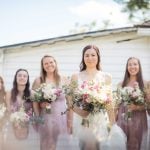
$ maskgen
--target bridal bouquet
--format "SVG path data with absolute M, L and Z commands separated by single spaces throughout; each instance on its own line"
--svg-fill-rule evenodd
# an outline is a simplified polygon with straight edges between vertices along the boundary
M 50 103 L 56 101 L 58 97 L 59 97 L 62 92 L 62 90 L 58 88 L 53 87 L 51 84 L 49 84 L 43 83 L 39 88 L 33 91 L 32 101 L 41 102 L 48 102 L 46 106 L 46 112 L 50 113 L 51 107 Z
M 135 105 L 142 106 L 140 105 L 145 105 L 144 94 L 144 93 L 139 87 L 138 83 L 136 82 L 135 82 L 133 87 L 125 87 L 121 89 L 120 88 L 120 93 L 121 101 L 126 105 L 134 104 Z M 132 114 L 131 110 L 128 110 L 127 114 L 125 114 L 125 118 L 129 119 L 130 117 L 131 119 Z
M 73 87 L 70 91 L 73 99 L 73 105 L 75 105 L 86 111 L 88 111 L 92 113 L 100 111 L 105 109 L 107 104 L 111 102 L 110 101 L 109 97 L 111 93 L 111 91 L 110 87 L 101 82 L 88 81 L 84 81 L 80 86 L 77 86 L 77 84 L 73 83 L 74 84 L 70 86 Z
M 13 112 L 10 116 L 10 120 L 16 128 L 19 127 L 25 127 L 29 124 L 30 118 L 30 116 L 25 112 L 23 107 L 21 107 L 19 111 Z

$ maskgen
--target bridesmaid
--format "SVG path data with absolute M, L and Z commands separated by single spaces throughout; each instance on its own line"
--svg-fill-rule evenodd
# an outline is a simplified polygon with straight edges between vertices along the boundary
M 134 105 L 136 104 L 125 105 L 124 102 L 120 102 L 122 103 L 119 106 L 118 111 L 117 122 L 119 126 L 123 129 L 127 137 L 127 150 L 147 150 L 147 119 L 146 110 L 144 104 L 142 105 Z M 123 82 L 119 83 L 119 88 L 124 89 L 122 88 L 128 87 L 132 87 L 139 86 L 139 88 L 143 93 L 144 91 L 144 89 L 147 84 L 148 83 L 144 82 L 142 75 L 142 70 L 141 66 L 140 61 L 139 59 L 134 57 L 130 57 L 127 61 L 125 74 Z M 124 114 L 127 114 L 130 109 L 132 114 L 131 119 L 125 119 Z M 143 97 L 144 99 L 144 94 Z M 146 98 L 145 101 L 146 103 Z
M 59 135 L 66 134 L 67 132 L 67 119 L 66 115 L 62 115 L 60 114 L 66 110 L 66 101 L 65 96 L 62 92 L 59 97 L 54 101 L 50 104 L 47 102 L 43 102 L 37 103 L 39 102 L 33 102 L 34 109 L 35 115 L 44 118 L 44 124 L 40 124 L 39 126 L 40 140 L 40 149 L 43 150 L 54 150 L 56 149 L 56 145 L 58 138 Z M 49 84 L 56 88 L 57 90 L 57 88 L 61 89 L 63 84 L 64 81 L 65 83 L 65 77 L 60 76 L 60 74 L 58 72 L 58 67 L 55 58 L 49 55 L 45 55 L 41 60 L 41 73 L 40 77 L 36 78 L 33 84 L 33 89 L 39 88 L 42 83 L 44 83 Z M 45 110 L 48 105 L 51 105 L 51 113 L 47 113 Z
M 10 120 L 13 113 L 15 113 L 20 112 L 21 108 L 29 117 L 32 117 L 32 103 L 30 99 L 31 92 L 30 91 L 29 86 L 30 88 L 29 76 L 28 71 L 25 69 L 18 69 L 15 74 L 13 83 L 13 87 L 12 90 L 6 93 L 6 101 L 7 111 L 8 111 L 10 115 Z M 39 144 L 38 143 L 37 136 L 33 129 L 31 124 L 30 123 L 25 121 L 21 123 L 23 124 L 17 124 L 20 123 L 15 121 L 9 120 L 12 122 L 7 123 L 6 128 L 7 132 L 5 136 L 5 142 L 4 149 L 7 150 L 11 149 L 20 150 L 30 149 L 34 150 L 36 149 L 37 150 L 39 149 L 35 146 Z

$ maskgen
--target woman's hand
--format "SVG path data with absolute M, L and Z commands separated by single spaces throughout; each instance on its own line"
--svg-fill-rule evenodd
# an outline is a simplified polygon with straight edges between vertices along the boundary
M 143 110 L 146 108 L 142 105 L 141 106 L 139 105 L 130 104 L 129 106 L 128 104 L 128 109 L 132 111 Z
M 85 118 L 89 115 L 89 112 L 81 109 L 80 107 L 74 106 L 73 109 L 74 113 L 75 112 L 82 117 Z
M 40 106 L 42 109 L 47 108 L 45 107 L 49 105 L 49 103 L 47 102 L 40 102 Z

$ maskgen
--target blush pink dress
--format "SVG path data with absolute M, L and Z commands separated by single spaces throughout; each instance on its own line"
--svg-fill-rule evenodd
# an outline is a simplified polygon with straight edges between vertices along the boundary
M 44 123 L 39 125 L 40 141 L 40 150 L 55 150 L 58 139 L 59 136 L 67 134 L 67 123 L 66 114 L 63 114 L 62 116 L 62 112 L 65 112 L 66 108 L 66 102 L 65 95 L 61 93 L 57 100 L 51 103 L 51 111 L 50 113 L 46 113 L 44 109 L 41 110 L 41 117 L 43 117 L 44 121 Z
M 119 107 L 117 119 L 117 124 L 122 128 L 125 133 L 127 137 L 127 150 L 148 150 L 148 143 L 147 145 L 148 138 L 147 140 L 148 134 L 147 117 L 146 110 L 140 110 L 132 111 L 132 115 L 131 119 L 126 119 L 124 118 L 124 114 L 127 114 L 128 110 L 126 105 L 122 102 Z

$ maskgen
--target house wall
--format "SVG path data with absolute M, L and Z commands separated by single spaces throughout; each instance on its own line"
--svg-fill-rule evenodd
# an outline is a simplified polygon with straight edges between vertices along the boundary
M 111 34 L 106 36 L 96 37 L 87 37 L 76 40 L 77 39 L 67 40 L 69 41 L 64 40 L 52 43 L 48 42 L 44 44 L 41 43 L 33 45 L 33 44 L 26 46 L 21 46 L 14 48 L 9 48 L 5 49 L 3 59 L 3 63 L 0 62 L 2 69 L 0 70 L 5 82 L 6 89 L 11 89 L 14 76 L 15 73 L 18 68 L 24 68 L 29 71 L 31 84 L 32 84 L 34 79 L 40 74 L 40 62 L 42 57 L 46 54 L 51 55 L 55 57 L 58 63 L 59 69 L 61 74 L 69 76 L 74 73 L 79 71 L 79 65 L 81 60 L 82 48 L 88 44 L 93 44 L 97 45 L 100 49 L 101 55 L 101 63 L 103 71 L 111 73 L 113 78 L 113 85 L 116 85 L 120 81 L 121 81 L 124 75 L 125 67 L 127 59 L 131 56 L 138 57 L 141 61 L 143 72 L 144 77 L 146 80 L 150 80 L 150 41 L 150 37 L 142 37 L 138 36 L 134 31 L 130 33 L 121 33 Z M 130 38 L 132 40 L 125 41 Z

